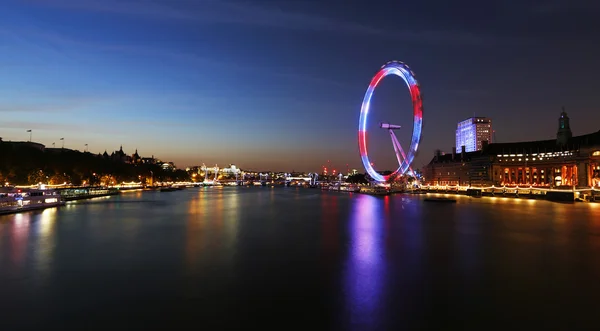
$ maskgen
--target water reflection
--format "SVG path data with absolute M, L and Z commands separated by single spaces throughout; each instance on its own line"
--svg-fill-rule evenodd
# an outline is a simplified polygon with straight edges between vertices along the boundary
M 326 266 L 332 266 L 331 261 L 335 258 L 335 254 L 339 246 L 338 239 L 339 232 L 338 226 L 339 212 L 338 195 L 332 194 L 323 194 L 320 199 L 321 203 L 321 215 L 322 237 L 322 242 Z
M 231 248 L 235 243 L 237 239 L 238 231 L 238 224 L 240 220 L 240 212 L 242 208 L 240 206 L 239 195 L 235 190 L 234 192 L 230 192 L 226 195 L 225 212 L 224 216 L 226 221 L 225 228 L 227 239 L 227 247 Z
M 188 272 L 198 272 L 202 264 L 212 260 L 230 263 L 233 258 L 237 238 L 238 226 L 242 208 L 239 201 L 240 192 L 219 188 L 202 188 L 189 200 L 185 236 L 185 265 Z
M 35 215 L 34 219 L 31 223 L 31 228 L 30 230 L 32 238 L 35 238 L 33 245 L 32 259 L 34 264 L 35 272 L 35 278 L 38 282 L 46 282 L 52 274 L 52 267 L 54 264 L 54 252 L 56 245 L 56 236 L 55 231 L 58 208 L 49 208 L 40 213 Z
M 196 196 L 190 198 L 188 209 L 188 213 L 185 236 L 185 261 L 186 269 L 192 272 L 196 271 L 196 261 L 203 251 L 203 240 L 202 236 L 208 209 L 206 189 L 201 188 Z
M 11 243 L 10 251 L 11 261 L 17 269 L 21 269 L 24 265 L 26 256 L 29 236 L 30 221 L 31 213 L 20 213 L 15 215 L 14 222 L 12 228 L 10 241 Z
M 481 238 L 480 234 L 484 225 L 485 220 L 477 219 L 474 215 L 472 209 L 467 208 L 463 209 L 449 208 L 445 211 L 444 216 L 451 220 L 455 220 L 454 229 L 451 245 L 456 247 L 456 254 L 454 257 L 457 261 L 457 266 L 459 266 L 463 279 L 469 282 L 476 279 L 482 251 Z
M 20 279 L 30 269 L 34 271 L 32 279 L 44 279 L 49 276 L 53 263 L 56 238 L 54 231 L 56 224 L 57 208 L 51 208 L 40 212 L 28 212 L 11 215 L 12 221 L 0 225 L 0 229 L 7 231 L 0 234 L 1 251 L 0 260 L 0 271 L 3 271 L 5 275 L 13 279 Z
M 50 273 L 53 262 L 53 254 L 55 247 L 56 238 L 54 231 L 56 224 L 57 212 L 57 208 L 52 208 L 44 210 L 38 217 L 36 221 L 32 223 L 33 230 L 36 234 L 36 238 L 34 252 L 34 259 L 36 267 L 37 275 L 43 278 L 47 277 Z
M 386 264 L 383 243 L 383 222 L 388 215 L 384 215 L 381 200 L 376 197 L 365 195 L 357 195 L 354 204 L 354 208 L 349 225 L 350 239 L 350 249 L 345 271 L 345 284 L 346 302 L 353 325 L 358 325 L 362 327 L 375 326 L 379 319 L 378 314 L 382 313 L 380 307 L 383 303 L 383 288 L 385 281 Z
M 124 319 L 153 323 L 156 316 L 192 323 L 207 321 L 228 330 L 227 321 L 250 325 L 277 317 L 300 324 L 324 325 L 330 317 L 341 324 L 339 329 L 417 329 L 420 324 L 436 329 L 461 329 L 525 317 L 545 323 L 548 316 L 562 316 L 570 321 L 588 321 L 594 318 L 593 285 L 600 276 L 600 204 L 555 204 L 543 201 L 459 197 L 458 204 L 425 204 L 420 197 L 392 196 L 387 198 L 298 189 L 254 188 L 192 189 L 169 193 L 145 192 L 139 201 L 136 194 L 68 205 L 64 208 L 0 216 L 0 306 L 13 310 L 3 310 L 1 324 L 6 321 L 41 321 L 33 329 L 43 329 L 47 316 L 57 323 L 117 325 Z M 559 329 L 583 329 L 567 326 Z

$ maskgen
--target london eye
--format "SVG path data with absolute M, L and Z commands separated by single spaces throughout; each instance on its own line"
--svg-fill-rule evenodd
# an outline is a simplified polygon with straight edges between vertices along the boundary
M 411 165 L 417 152 L 422 132 L 423 108 L 420 88 L 415 75 L 405 63 L 398 61 L 390 61 L 381 67 L 381 68 L 372 79 L 365 94 L 361 108 L 358 135 L 360 156 L 364 167 L 368 174 L 377 182 L 384 182 L 394 176 L 403 175 L 411 169 Z M 413 113 L 413 123 L 411 143 L 407 153 L 406 154 L 393 131 L 400 129 L 400 125 L 385 123 L 380 123 L 380 128 L 388 130 L 399 166 L 391 175 L 382 175 L 374 169 L 368 155 L 367 144 L 367 122 L 370 109 L 371 99 L 377 86 L 383 78 L 389 75 L 395 75 L 401 77 L 408 87 L 411 96 Z

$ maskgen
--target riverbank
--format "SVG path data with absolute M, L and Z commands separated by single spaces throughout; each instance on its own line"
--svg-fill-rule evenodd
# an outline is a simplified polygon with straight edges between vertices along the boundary
M 556 202 L 600 202 L 600 191 L 592 189 L 582 189 L 578 190 L 560 189 L 524 188 L 478 188 L 474 187 L 466 188 L 458 188 L 454 187 L 444 188 L 431 188 L 427 187 L 419 189 L 411 190 L 391 189 L 383 187 L 377 187 L 361 186 L 350 189 L 343 189 L 330 187 L 327 191 L 342 192 L 349 192 L 379 196 L 385 196 L 397 194 L 447 194 L 463 196 L 468 196 L 476 198 L 485 197 L 500 197 L 516 199 L 531 199 L 544 200 Z
M 593 190 L 559 190 L 528 188 L 493 188 L 489 189 L 475 188 L 471 188 L 464 190 L 454 188 L 446 189 L 432 189 L 426 188 L 420 190 L 420 192 L 429 193 L 447 194 L 477 197 L 500 197 L 518 199 L 529 199 L 544 200 L 556 202 L 600 202 L 600 192 Z

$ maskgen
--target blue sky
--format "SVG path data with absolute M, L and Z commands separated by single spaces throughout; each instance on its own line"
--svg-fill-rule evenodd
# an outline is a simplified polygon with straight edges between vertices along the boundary
M 230 1 L 148 0 L 144 1 L 88 0 L 6 0 L 0 16 L 0 137 L 6 140 L 27 140 L 27 129 L 33 129 L 33 139 L 49 146 L 64 136 L 66 148 L 83 149 L 86 143 L 92 152 L 112 151 L 122 145 L 127 153 L 137 148 L 140 153 L 174 161 L 178 165 L 235 163 L 246 168 L 317 171 L 328 160 L 340 170 L 347 166 L 361 169 L 356 136 L 360 104 L 368 82 L 382 64 L 393 59 L 406 61 L 416 73 L 425 95 L 425 127 L 417 167 L 429 161 L 435 149 L 451 150 L 456 122 L 473 114 L 493 117 L 498 140 L 545 139 L 554 136 L 561 105 L 566 105 L 575 135 L 600 130 L 598 83 L 599 28 L 594 17 L 600 7 L 593 1 L 546 1 L 534 6 L 517 1 L 492 1 L 483 5 L 475 1 L 459 1 L 452 6 L 432 0 L 396 6 L 382 0 L 353 4 L 330 1 Z M 376 93 L 372 123 L 387 120 L 410 127 L 410 107 L 408 93 L 399 79 L 388 78 Z M 370 147 L 374 160 L 384 168 L 394 167 L 392 144 L 385 132 L 373 132 Z M 410 132 L 400 132 L 401 142 L 408 147 Z

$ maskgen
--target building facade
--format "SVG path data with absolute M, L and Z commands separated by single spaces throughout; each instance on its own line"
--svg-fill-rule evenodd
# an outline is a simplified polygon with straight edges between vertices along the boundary
M 239 174 L 241 173 L 241 169 L 236 166 L 237 165 L 231 164 L 230 163 L 229 167 L 222 168 L 221 167 L 220 172 L 227 175 L 234 175 Z
M 492 144 L 492 123 L 491 119 L 484 117 L 472 117 L 458 123 L 456 133 L 456 148 L 460 148 L 465 145 L 466 152 L 480 151 L 483 147 L 483 142 L 486 141 Z
M 442 153 L 441 151 L 437 150 L 433 159 L 423 170 L 423 177 L 425 181 L 425 184 L 441 186 L 467 185 L 469 184 L 470 168 L 470 163 L 473 153 L 466 153 L 464 147 L 458 155 L 454 147 L 451 154 Z
M 460 158 L 454 153 L 450 155 L 437 154 L 423 171 L 426 185 L 468 185 L 523 186 L 536 186 L 554 188 L 570 188 L 575 187 L 580 188 L 593 187 L 600 188 L 600 131 L 594 133 L 573 137 L 570 128 L 568 115 L 563 111 L 559 117 L 558 124 L 557 139 L 525 142 L 487 144 L 484 140 L 482 150 L 473 152 L 462 152 Z

